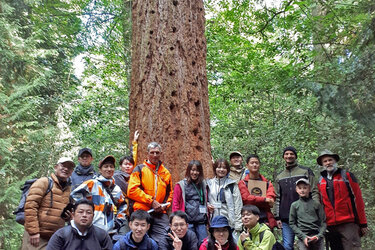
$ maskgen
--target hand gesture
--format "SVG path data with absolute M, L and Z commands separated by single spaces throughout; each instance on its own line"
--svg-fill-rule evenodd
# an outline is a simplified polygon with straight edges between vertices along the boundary
M 173 230 L 172 233 L 173 234 L 169 233 L 168 234 L 173 240 L 173 246 L 175 250 L 181 250 L 182 248 L 182 242 L 181 240 Z
M 248 231 L 245 231 L 240 234 L 240 238 L 241 242 L 245 240 L 247 238 L 249 238 L 249 234 Z
M 138 141 L 139 136 L 139 132 L 137 129 L 134 134 L 134 138 L 133 141 Z
M 222 250 L 221 244 L 217 241 L 216 240 L 215 245 L 216 249 L 218 250 Z

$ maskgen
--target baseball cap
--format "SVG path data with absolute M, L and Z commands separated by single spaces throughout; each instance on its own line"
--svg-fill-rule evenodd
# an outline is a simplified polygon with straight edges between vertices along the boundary
M 68 163 L 71 168 L 75 168 L 75 164 L 71 158 L 66 157 L 62 157 L 58 160 L 57 164 L 61 164 Z
M 230 159 L 234 156 L 238 155 L 242 157 L 243 159 L 243 155 L 238 151 L 234 151 L 230 153 L 229 158 Z
M 300 179 L 296 181 L 296 185 L 298 185 L 300 183 L 304 183 L 308 185 L 310 185 L 309 180 L 305 178 L 300 178 Z
M 114 166 L 116 161 L 114 157 L 115 156 L 109 155 L 108 155 L 99 162 L 99 168 L 101 168 L 103 164 L 104 165 L 106 163 L 112 163 Z
M 92 156 L 92 150 L 89 148 L 83 148 L 79 150 L 78 157 L 80 157 L 83 153 L 87 152 L 88 153 Z

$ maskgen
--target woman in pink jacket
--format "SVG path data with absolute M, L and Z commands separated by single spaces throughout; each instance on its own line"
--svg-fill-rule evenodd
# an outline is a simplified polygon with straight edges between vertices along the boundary
M 207 237 L 207 233 L 206 226 L 208 222 L 207 203 L 207 190 L 205 180 L 204 182 L 203 170 L 201 162 L 197 160 L 193 160 L 189 162 L 186 172 L 185 178 L 176 184 L 174 188 L 172 207 L 172 212 L 180 210 L 186 212 L 188 219 L 189 229 L 196 233 L 199 243 L 203 242 L 203 239 Z

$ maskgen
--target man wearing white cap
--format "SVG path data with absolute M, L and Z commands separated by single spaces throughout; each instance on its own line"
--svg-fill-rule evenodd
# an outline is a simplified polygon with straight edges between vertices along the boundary
M 51 177 L 43 177 L 35 181 L 30 188 L 25 205 L 25 229 L 22 246 L 22 249 L 45 249 L 50 238 L 54 232 L 65 226 L 65 221 L 60 217 L 63 210 L 69 202 L 69 197 L 71 190 L 70 177 L 75 166 L 74 162 L 69 158 L 62 156 L 54 167 L 55 172 L 51 174 Z M 51 181 L 52 187 L 50 192 L 47 192 Z

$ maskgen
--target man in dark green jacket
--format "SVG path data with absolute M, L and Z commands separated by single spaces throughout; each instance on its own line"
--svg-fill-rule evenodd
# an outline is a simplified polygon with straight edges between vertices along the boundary
M 276 195 L 276 199 L 274 207 L 274 214 L 278 227 L 282 229 L 284 249 L 288 250 L 293 249 L 294 239 L 294 232 L 289 226 L 289 219 L 290 207 L 293 202 L 299 199 L 299 197 L 296 191 L 296 181 L 302 178 L 308 179 L 311 187 L 312 197 L 315 201 L 319 202 L 319 195 L 317 187 L 317 183 L 313 172 L 310 168 L 302 166 L 297 163 L 297 152 L 295 148 L 289 145 L 288 147 L 284 148 L 282 156 L 285 162 L 285 169 L 276 177 L 274 186 Z

